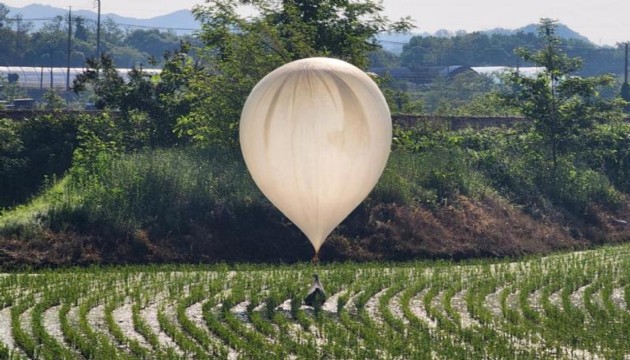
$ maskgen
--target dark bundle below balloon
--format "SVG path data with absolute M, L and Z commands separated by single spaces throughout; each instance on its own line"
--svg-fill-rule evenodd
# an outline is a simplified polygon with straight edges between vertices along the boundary
M 319 279 L 317 274 L 313 274 L 313 283 L 307 295 L 304 300 L 304 303 L 309 306 L 316 307 L 320 307 L 325 301 L 327 297 L 324 289 Z

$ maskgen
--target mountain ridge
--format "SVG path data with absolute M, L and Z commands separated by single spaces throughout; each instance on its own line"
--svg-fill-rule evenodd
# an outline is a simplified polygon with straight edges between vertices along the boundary
M 538 28 L 538 24 L 530 24 L 514 29 L 509 29 L 497 27 L 486 30 L 473 31 L 467 32 L 462 30 L 454 31 L 443 29 L 437 30 L 435 33 L 423 32 L 418 33 L 414 32 L 402 34 L 382 34 L 377 37 L 378 41 L 384 49 L 397 54 L 401 53 L 403 45 L 409 42 L 410 39 L 415 36 L 427 36 L 448 37 L 455 36 L 461 33 L 472 33 L 476 32 L 490 34 L 512 35 L 519 32 L 530 33 L 536 33 Z M 567 39 L 573 39 L 585 41 L 594 44 L 591 40 L 575 31 L 565 24 L 559 23 L 556 30 L 559 37 Z
M 137 27 L 157 28 L 167 30 L 172 30 L 179 34 L 190 34 L 200 29 L 200 23 L 195 19 L 190 10 L 183 9 L 170 13 L 145 19 L 121 16 L 113 13 L 101 14 L 102 20 L 109 18 L 118 24 L 132 28 Z M 432 33 L 425 32 L 402 34 L 382 34 L 377 37 L 378 41 L 386 50 L 398 53 L 402 51 L 402 44 L 409 42 L 410 37 L 417 36 L 455 36 L 462 30 L 454 31 L 442 29 Z M 66 16 L 69 10 L 46 5 L 32 3 L 20 8 L 5 5 L 10 11 L 9 16 L 22 15 L 26 21 L 30 19 L 52 18 L 59 15 Z M 530 24 L 514 29 L 498 28 L 478 31 L 490 34 L 502 34 L 509 35 L 521 31 L 528 33 L 537 32 L 537 24 Z M 571 39 L 576 39 L 591 42 L 588 38 L 582 35 L 563 24 L 558 24 L 557 32 L 560 37 Z M 97 16 L 96 12 L 88 10 L 74 10 L 73 14 L 95 21 Z M 36 29 L 40 24 L 34 23 Z
M 101 20 L 103 21 L 109 18 L 116 23 L 123 26 L 127 26 L 131 28 L 157 28 L 165 30 L 172 30 L 179 34 L 189 34 L 200 29 L 200 23 L 196 21 L 190 10 L 183 9 L 174 12 L 150 18 L 143 19 L 130 17 L 121 16 L 113 13 L 101 14 Z M 30 19 L 40 19 L 53 18 L 57 16 L 67 16 L 68 10 L 47 5 L 35 4 L 30 4 L 20 8 L 5 5 L 9 11 L 9 17 L 13 17 L 21 14 L 26 22 Z M 88 20 L 96 21 L 97 15 L 96 11 L 86 10 L 72 10 L 73 16 L 80 16 Z M 42 23 L 38 20 L 33 22 L 34 27 L 39 28 Z

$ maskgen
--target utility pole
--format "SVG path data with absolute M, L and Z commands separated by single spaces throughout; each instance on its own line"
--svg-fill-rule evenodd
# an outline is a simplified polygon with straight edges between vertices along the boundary
M 625 44 L 625 59 L 624 78 L 624 83 L 628 84 L 628 54 L 629 44 L 627 41 Z
M 627 41 L 625 44 L 625 53 L 624 76 L 624 83 L 622 84 L 621 91 L 621 98 L 627 102 L 630 103 L 630 85 L 628 82 L 628 65 L 629 57 L 628 50 L 629 44 Z M 628 104 L 624 107 L 626 112 L 630 112 L 630 104 Z
M 53 58 L 53 49 L 51 45 L 50 52 L 50 91 L 54 90 L 53 89 L 53 69 L 54 65 Z
M 21 15 L 17 15 L 15 19 L 16 19 L 16 54 L 19 54 L 20 52 L 20 38 L 21 20 L 22 20 Z
M 71 6 L 69 7 L 68 20 L 68 27 L 67 50 L 67 66 L 66 87 L 66 91 L 70 91 L 70 66 L 71 62 L 72 40 L 72 17 Z
M 98 60 L 100 61 L 100 57 L 101 53 L 100 48 L 100 38 L 101 18 L 101 0 L 96 0 L 98 8 L 97 13 L 97 53 L 96 55 Z

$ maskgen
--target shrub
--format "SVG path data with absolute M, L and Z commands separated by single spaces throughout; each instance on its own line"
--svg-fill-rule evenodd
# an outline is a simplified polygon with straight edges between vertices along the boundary
M 46 115 L 38 116 L 21 121 L 1 120 L 0 125 L 0 135 L 2 141 L 0 145 L 0 184 L 0 207 L 9 207 L 23 202 L 40 190 L 45 183 L 46 178 L 61 177 L 70 167 L 73 151 L 77 144 L 77 129 L 78 123 L 84 120 L 83 118 L 59 113 L 53 113 Z

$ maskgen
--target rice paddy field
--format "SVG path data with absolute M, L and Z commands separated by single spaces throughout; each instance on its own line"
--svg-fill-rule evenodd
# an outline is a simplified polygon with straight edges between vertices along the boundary
M 279 266 L 248 265 L 142 266 L 69 269 L 0 275 L 0 358 L 16 359 L 626 359 L 630 358 L 630 245 L 512 261 L 378 263 L 321 265 L 316 268 L 310 264 Z M 327 301 L 316 308 L 301 305 L 316 270 L 328 293 Z

